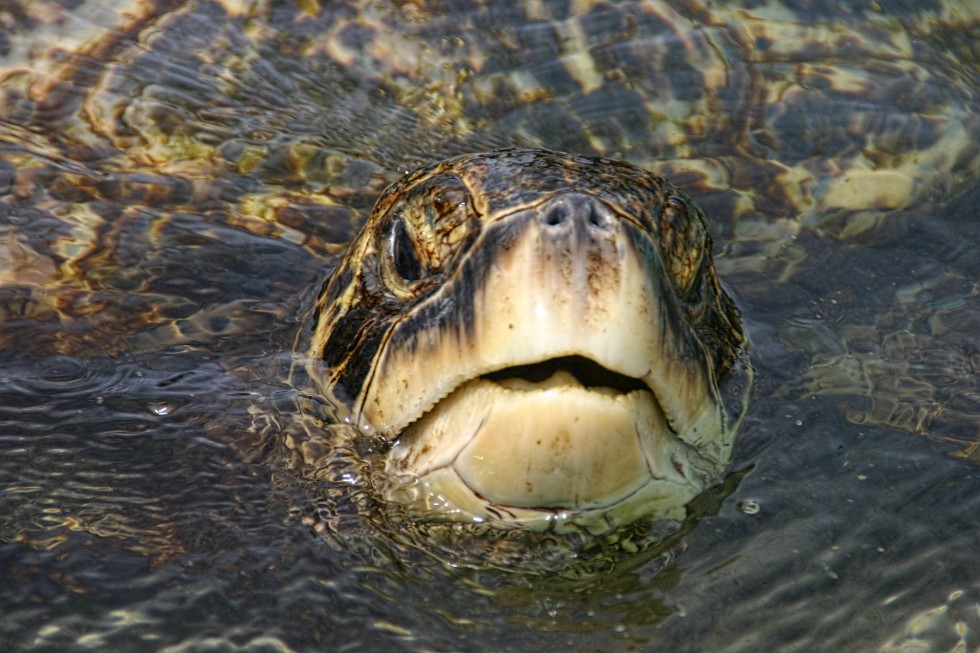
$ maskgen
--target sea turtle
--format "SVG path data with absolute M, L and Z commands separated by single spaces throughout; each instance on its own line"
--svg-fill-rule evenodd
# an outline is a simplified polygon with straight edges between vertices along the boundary
M 412 172 L 387 190 L 317 301 L 309 371 L 324 393 L 351 409 L 354 422 L 397 442 L 388 455 L 391 496 L 410 495 L 417 514 L 430 518 L 517 524 L 562 531 L 571 523 L 628 524 L 640 516 L 683 519 L 683 506 L 717 480 L 727 464 L 749 384 L 742 327 L 735 307 L 719 286 L 711 260 L 711 241 L 700 213 L 689 198 L 662 179 L 622 162 L 531 148 L 514 148 L 456 157 Z
M 4 378 L 9 423 L 19 424 L 42 412 L 27 387 L 68 413 L 80 398 L 51 391 L 58 379 L 81 379 L 90 367 L 109 372 L 129 357 L 189 362 L 154 385 L 146 403 L 160 419 L 179 412 L 194 365 L 234 368 L 257 387 L 285 368 L 311 377 L 312 386 L 283 381 L 282 393 L 244 409 L 200 416 L 251 461 L 288 460 L 313 470 L 326 458 L 383 460 L 388 444 L 366 437 L 336 449 L 337 438 L 316 439 L 316 428 L 355 437 L 334 404 L 354 403 L 353 421 L 365 416 L 388 438 L 389 412 L 370 415 L 360 382 L 336 385 L 338 370 L 383 363 L 351 337 L 365 331 L 352 320 L 339 332 L 331 320 L 366 296 L 355 271 L 372 246 L 408 253 L 430 235 L 392 219 L 391 210 L 431 189 L 422 178 L 480 178 L 481 161 L 507 168 L 522 156 L 563 173 L 546 181 L 518 175 L 510 197 L 495 189 L 491 205 L 544 210 L 561 179 L 581 180 L 580 168 L 615 168 L 641 186 L 679 187 L 677 214 L 702 212 L 717 244 L 715 266 L 743 311 L 756 362 L 767 371 L 755 384 L 757 396 L 791 403 L 814 394 L 841 397 L 851 419 L 951 441 L 960 457 L 977 460 L 977 291 L 969 238 L 941 264 L 919 270 L 915 281 L 898 288 L 849 262 L 875 244 L 919 234 L 919 217 L 958 198 L 969 206 L 980 174 L 980 56 L 976 53 L 978 9 L 972 0 L 799 2 L 658 0 L 557 2 L 242 2 L 235 0 L 109 0 L 102 2 L 14 2 L 0 7 L 0 328 L 6 369 L 30 369 L 31 380 Z M 53 495 L 42 520 L 26 502 L 4 528 L 16 534 L 52 520 L 89 532 L 177 535 L 169 526 L 131 527 L 157 513 L 128 514 L 101 531 L 76 502 L 39 481 L 14 485 Z M 745 387 L 739 372 L 734 388 L 706 401 L 724 420 L 722 443 L 693 489 L 718 476 Z M 728 372 L 742 370 L 732 339 L 717 338 L 707 350 Z M 110 387 L 91 393 L 91 406 L 133 407 Z M 793 293 L 827 278 L 839 287 L 831 293 Z M 596 189 L 597 216 L 622 209 Z M 490 202 L 486 187 L 473 180 L 467 202 Z M 399 264 L 411 277 L 425 262 L 406 256 Z M 869 279 L 859 293 L 843 283 L 857 273 Z M 256 399 L 239 382 L 228 402 Z M 404 295 L 379 309 L 411 312 Z M 333 272 L 333 280 L 316 312 L 317 290 Z M 670 181 L 656 183 L 613 158 Z M 294 429 L 286 421 L 299 415 L 318 417 Z M 413 393 L 424 385 L 398 371 Z M 397 322 L 383 311 L 372 328 Z M 701 379 L 708 396 L 722 379 Z M 466 374 L 493 374 L 496 368 L 479 365 Z M 732 319 L 714 334 L 739 332 Z M 663 327 L 684 330 L 677 313 Z M 489 150 L 490 157 L 452 158 Z

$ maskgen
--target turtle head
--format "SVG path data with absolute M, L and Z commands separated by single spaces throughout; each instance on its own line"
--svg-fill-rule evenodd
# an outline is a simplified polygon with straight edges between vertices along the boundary
M 318 300 L 310 372 L 324 392 L 350 408 L 353 420 L 389 439 L 387 494 L 430 519 L 490 521 L 557 530 L 571 523 L 599 530 L 644 516 L 679 518 L 686 503 L 719 477 L 729 459 L 748 384 L 743 331 L 736 309 L 720 287 L 711 262 L 711 240 L 699 210 L 668 182 L 626 163 L 535 149 L 509 149 L 456 157 L 411 173 L 387 189 Z

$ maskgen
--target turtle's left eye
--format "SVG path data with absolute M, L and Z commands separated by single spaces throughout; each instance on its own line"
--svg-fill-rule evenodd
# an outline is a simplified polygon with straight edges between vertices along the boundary
M 698 303 L 703 274 L 702 269 L 706 252 L 710 249 L 710 239 L 705 230 L 699 210 L 684 197 L 679 195 L 667 197 L 660 218 L 660 233 L 666 265 L 674 281 L 675 287 L 680 298 L 693 303 Z
M 393 294 L 404 299 L 417 297 L 441 282 L 476 226 L 471 209 L 470 196 L 462 182 L 454 175 L 444 173 L 432 176 L 418 183 L 383 217 L 387 227 L 379 231 L 378 247 L 381 278 Z
M 423 268 L 414 242 L 406 227 L 404 219 L 399 218 L 394 221 L 389 239 L 390 254 L 394 270 L 403 281 L 412 282 L 419 281 L 423 275 Z

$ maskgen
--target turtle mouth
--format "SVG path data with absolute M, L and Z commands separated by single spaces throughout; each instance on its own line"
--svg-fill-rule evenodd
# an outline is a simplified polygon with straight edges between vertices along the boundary
M 606 394 L 624 395 L 639 390 L 649 390 L 648 386 L 640 379 L 616 372 L 584 356 L 575 355 L 555 358 L 535 363 L 510 366 L 481 376 L 480 378 L 514 389 L 529 388 L 539 386 L 560 372 L 565 372 L 577 381 L 584 388 Z

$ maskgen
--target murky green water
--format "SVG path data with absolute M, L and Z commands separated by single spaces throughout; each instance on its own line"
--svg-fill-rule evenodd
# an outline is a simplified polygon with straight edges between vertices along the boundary
M 690 4 L 468 3 L 82 3 L 31 3 L 0 8 L 0 651 L 760 651 L 977 650 L 980 646 L 980 472 L 974 445 L 980 438 L 980 225 L 976 221 L 979 63 L 968 4 L 958 7 L 745 3 L 757 22 Z M 303 340 L 311 298 L 382 187 L 407 167 L 453 153 L 507 144 L 538 145 L 624 157 L 673 175 L 704 207 L 716 237 L 717 265 L 748 323 L 758 377 L 728 484 L 699 501 L 693 519 L 663 547 L 630 555 L 611 542 L 607 567 L 581 579 L 544 571 L 553 549 L 509 547 L 511 572 L 478 566 L 448 546 L 421 549 L 408 524 L 372 524 L 371 494 L 337 473 L 296 465 L 286 435 L 324 408 L 291 373 L 295 339 Z M 868 160 L 903 174 L 886 178 L 865 174 Z

